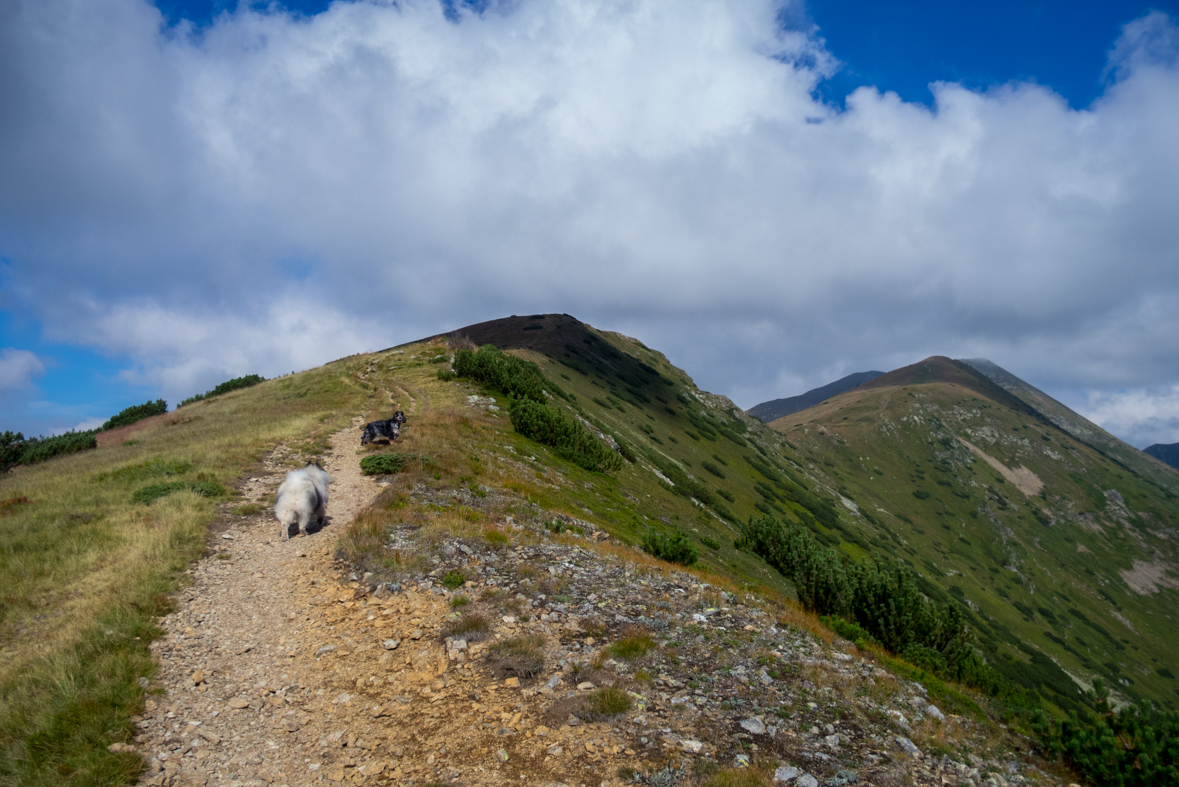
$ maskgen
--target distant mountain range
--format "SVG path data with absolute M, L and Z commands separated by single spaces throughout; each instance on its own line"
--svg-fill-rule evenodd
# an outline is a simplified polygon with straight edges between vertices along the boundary
M 868 371 L 849 375 L 836 381 L 795 396 L 764 402 L 746 410 L 748 414 L 766 423 L 813 406 L 827 399 L 847 391 L 884 374 L 879 371 Z
M 1172 444 L 1154 444 L 1143 450 L 1145 453 L 1175 468 L 1179 468 L 1179 443 Z

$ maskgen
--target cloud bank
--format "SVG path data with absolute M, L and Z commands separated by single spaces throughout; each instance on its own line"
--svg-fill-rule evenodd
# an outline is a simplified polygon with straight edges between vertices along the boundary
M 44 374 L 45 367 L 41 360 L 32 352 L 11 348 L 2 348 L 0 352 L 0 391 L 29 388 L 35 379 Z
M 558 311 L 638 336 L 695 375 L 698 383 L 748 406 L 867 368 L 893 368 L 931 354 L 990 358 L 1042 388 L 1144 407 L 1134 395 L 1177 382 L 1179 323 L 1179 134 L 1179 34 L 1172 19 L 1155 12 L 1128 25 L 1111 48 L 1105 94 L 1080 111 L 1044 87 L 1016 82 L 981 93 L 939 83 L 930 109 L 865 86 L 849 96 L 843 111 L 817 100 L 814 88 L 839 66 L 816 32 L 781 29 L 782 4 L 758 0 L 505 2 L 449 20 L 437 2 L 341 2 L 311 19 L 241 9 L 200 31 L 165 27 L 158 10 L 142 0 L 16 0 L 0 14 L 0 255 L 9 261 L 10 301 L 37 314 L 52 339 L 132 356 L 128 379 L 156 384 L 172 400 L 244 372 L 272 375 L 509 313 Z

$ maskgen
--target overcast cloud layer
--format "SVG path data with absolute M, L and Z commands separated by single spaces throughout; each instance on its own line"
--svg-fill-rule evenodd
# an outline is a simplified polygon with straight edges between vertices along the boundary
M 165 28 L 160 14 L 144 0 L 16 0 L 0 4 L 0 274 L 9 307 L 37 315 L 51 339 L 131 356 L 128 379 L 154 384 L 170 402 L 243 373 L 278 374 L 510 313 L 562 311 L 662 349 L 701 384 L 747 407 L 869 368 L 889 369 L 932 354 L 989 358 L 1138 444 L 1179 441 L 1179 28 L 1160 12 L 1134 21 L 1111 46 L 1107 90 L 1091 107 L 1077 112 L 1046 87 L 1012 83 L 981 94 L 942 83 L 932 110 L 865 87 L 850 95 L 842 112 L 815 100 L 813 90 L 839 63 L 814 34 L 780 30 L 777 2 L 519 0 L 450 21 L 432 1 L 339 3 L 312 19 L 241 11 L 200 32 Z M 26 387 L 41 369 L 37 357 L 7 352 L 0 359 L 0 385 Z

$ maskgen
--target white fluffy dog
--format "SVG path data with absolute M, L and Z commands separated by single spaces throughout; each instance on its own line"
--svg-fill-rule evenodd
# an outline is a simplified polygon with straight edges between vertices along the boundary
M 306 535 L 308 524 L 314 516 L 322 526 L 325 517 L 328 500 L 328 486 L 330 479 L 329 474 L 316 464 L 309 463 L 305 468 L 290 471 L 278 491 L 274 514 L 280 523 L 284 540 L 289 540 L 289 531 L 291 526 L 297 522 L 301 534 Z

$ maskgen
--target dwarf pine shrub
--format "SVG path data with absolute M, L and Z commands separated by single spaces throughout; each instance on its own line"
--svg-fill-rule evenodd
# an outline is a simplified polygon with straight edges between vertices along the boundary
M 255 374 L 250 374 L 242 377 L 231 379 L 216 386 L 212 389 L 202 394 L 197 394 L 179 403 L 178 408 L 189 404 L 236 390 L 253 386 L 265 381 L 265 377 Z
M 362 458 L 359 463 L 363 475 L 389 475 L 399 473 L 414 456 L 411 454 L 391 453 L 373 454 Z
M 1179 784 L 1179 712 L 1168 712 L 1154 707 L 1145 699 L 1137 706 L 1129 706 L 1115 712 L 1108 703 L 1109 693 L 1102 678 L 1097 678 L 1088 699 L 1094 707 L 1094 711 L 1072 712 L 1066 720 L 1049 720 L 1042 711 L 1035 715 L 1033 722 L 1049 759 L 1061 759 L 1095 784 L 1125 787 L 1146 787 L 1150 785 Z
M 453 366 L 457 375 L 471 379 L 502 392 L 508 397 L 510 418 L 516 431 L 526 437 L 553 448 L 557 455 L 591 471 L 610 471 L 622 468 L 622 458 L 582 424 L 549 401 L 555 397 L 571 399 L 570 395 L 546 380 L 537 365 L 504 353 L 492 345 L 486 345 L 474 352 L 464 349 L 456 350 Z
M 689 566 L 699 561 L 699 550 L 683 532 L 677 532 L 669 536 L 653 531 L 647 533 L 644 537 L 641 545 L 643 550 L 654 557 L 671 562 Z
M 106 431 L 129 425 L 152 416 L 159 415 L 167 412 L 167 405 L 164 399 L 158 399 L 154 402 L 150 401 L 140 405 L 128 407 L 104 423 L 99 431 Z
M 30 465 L 56 457 L 96 448 L 97 444 L 95 431 L 68 432 L 50 437 L 26 438 L 19 432 L 4 431 L 0 436 L 0 473 L 5 472 L 15 465 Z
M 1001 674 L 984 662 L 968 630 L 962 608 L 952 601 L 940 606 L 922 592 L 914 572 L 902 562 L 870 559 L 858 563 L 826 545 L 807 527 L 800 524 L 784 523 L 770 515 L 752 518 L 741 527 L 740 547 L 754 552 L 795 584 L 800 602 L 819 614 L 837 617 L 855 625 L 894 654 L 912 653 L 924 666 L 937 674 L 991 693 L 1018 699 L 1019 687 L 1009 686 Z

